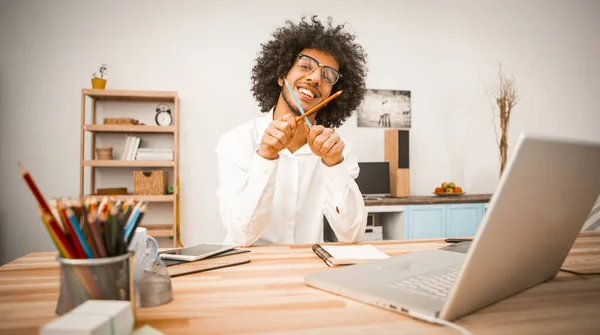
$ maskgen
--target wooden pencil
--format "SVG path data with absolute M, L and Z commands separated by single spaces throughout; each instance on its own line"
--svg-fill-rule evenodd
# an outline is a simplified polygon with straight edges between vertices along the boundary
M 336 98 L 344 91 L 342 90 L 336 92 L 330 96 L 328 98 L 309 110 L 305 112 L 305 113 L 301 115 L 296 117 L 295 119 L 296 123 L 305 117 L 310 115 L 314 113 L 326 105 L 327 103 Z
M 125 233 L 124 237 L 126 241 L 126 248 L 124 249 L 128 249 L 131 242 L 135 234 L 135 230 L 140 224 L 147 208 L 147 204 L 143 203 L 139 210 L 139 213 L 135 219 L 135 220 L 130 228 L 125 231 Z
M 72 226 L 75 233 L 74 237 L 79 243 L 83 251 L 85 258 L 94 258 L 90 248 L 80 227 L 79 222 L 76 217 L 74 212 L 71 208 L 67 208 L 65 213 L 69 222 Z
M 66 228 L 66 230 L 68 233 L 70 245 L 73 247 L 74 253 L 75 258 L 85 258 L 85 254 L 73 226 L 68 218 L 66 213 L 66 209 L 64 203 L 59 199 L 57 203 L 58 212 L 61 220 Z
M 47 203 L 33 179 L 29 173 L 20 162 L 19 164 L 20 170 L 23 178 L 33 194 L 37 201 L 39 206 L 41 206 L 46 213 L 52 213 Z M 74 250 L 69 244 L 63 231 L 59 227 L 55 217 L 50 214 L 49 223 L 50 229 L 52 229 L 57 238 L 67 251 L 69 255 L 74 255 Z
M 107 247 L 108 252 L 110 256 L 118 256 L 118 240 L 119 232 L 118 234 L 117 213 L 117 208 L 111 204 L 109 204 L 109 211 L 107 224 L 105 227 L 105 232 L 108 232 L 108 241 L 109 245 Z
M 87 222 L 89 227 L 92 233 L 92 236 L 95 243 L 96 248 L 100 257 L 107 257 L 107 255 L 102 236 L 100 232 L 97 220 L 97 214 L 94 212 L 88 212 Z
M 96 245 L 91 228 L 92 227 L 88 224 L 87 211 L 85 206 L 82 206 L 82 218 L 81 216 L 80 222 L 82 226 L 82 230 L 87 243 L 92 253 L 94 259 L 100 257 L 98 250 L 96 247 Z
M 47 229 L 50 234 L 51 238 L 53 241 L 58 250 L 60 255 L 64 258 L 73 258 L 66 249 L 61 243 L 54 231 L 51 227 L 50 224 L 51 219 L 50 218 L 51 214 L 45 212 L 43 208 L 39 206 L 40 215 L 43 222 Z

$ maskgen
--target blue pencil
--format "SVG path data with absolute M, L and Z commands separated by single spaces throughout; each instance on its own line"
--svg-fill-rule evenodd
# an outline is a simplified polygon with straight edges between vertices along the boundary
M 66 214 L 76 234 L 76 237 L 79 241 L 85 253 L 88 258 L 93 258 L 93 255 L 89 246 L 87 242 L 79 225 L 79 222 L 75 215 L 75 213 L 69 206 L 66 210 Z
M 300 115 L 304 114 L 304 111 L 299 101 L 292 88 L 285 78 L 284 77 L 284 81 L 290 93 L 300 112 Z M 306 115 L 305 117 L 305 121 L 307 125 L 311 130 L 312 126 Z
M 144 203 L 144 201 L 139 201 L 134 207 L 130 214 L 126 224 L 125 225 L 125 233 L 124 237 L 126 241 L 128 237 L 132 232 L 134 228 L 135 224 L 135 223 L 138 219 L 140 212 L 141 207 Z
M 147 206 L 146 202 L 142 202 L 141 206 L 136 208 L 136 212 L 131 214 L 130 220 L 131 224 L 130 225 L 128 221 L 128 225 L 126 229 L 125 228 L 124 241 L 125 241 L 127 246 L 128 246 L 131 241 L 132 238 L 135 230 L 139 225 L 144 215 L 147 208 Z

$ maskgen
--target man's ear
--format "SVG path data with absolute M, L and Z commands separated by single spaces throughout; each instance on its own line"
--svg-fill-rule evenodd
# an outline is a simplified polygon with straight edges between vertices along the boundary
M 280 87 L 283 87 L 284 83 L 284 79 L 287 75 L 287 73 L 285 73 L 281 75 L 278 79 L 278 83 Z

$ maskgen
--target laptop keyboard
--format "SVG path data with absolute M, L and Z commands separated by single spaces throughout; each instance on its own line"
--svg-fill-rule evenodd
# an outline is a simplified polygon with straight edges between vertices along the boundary
M 451 267 L 437 270 L 420 275 L 408 278 L 389 284 L 390 288 L 398 289 L 425 296 L 438 299 L 445 300 L 457 277 L 461 264 L 458 264 Z

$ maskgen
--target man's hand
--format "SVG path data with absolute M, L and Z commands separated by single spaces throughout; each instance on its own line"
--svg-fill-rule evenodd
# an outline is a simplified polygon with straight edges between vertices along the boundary
M 270 160 L 277 159 L 280 151 L 288 147 L 291 143 L 296 133 L 296 122 L 294 118 L 291 114 L 287 114 L 279 118 L 272 121 L 267 128 L 264 133 L 257 153 L 264 158 Z
M 305 129 L 307 132 L 307 142 L 314 154 L 322 158 L 323 162 L 328 166 L 333 166 L 343 162 L 343 152 L 345 144 L 338 134 L 333 130 L 320 125 L 313 125 L 310 131 L 305 123 Z

